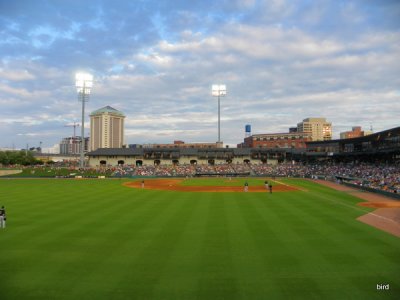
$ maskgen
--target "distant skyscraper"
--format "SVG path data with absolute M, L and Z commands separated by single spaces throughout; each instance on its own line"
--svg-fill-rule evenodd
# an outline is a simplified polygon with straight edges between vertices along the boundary
M 331 140 L 332 138 L 332 125 L 329 121 L 328 123 L 325 118 L 309 118 L 305 119 L 301 122 L 297 124 L 297 131 L 311 134 L 312 140 L 313 141 Z
M 121 112 L 109 106 L 107 106 L 90 113 L 90 146 L 91 152 L 99 148 L 122 148 L 124 141 L 124 121 L 125 115 Z

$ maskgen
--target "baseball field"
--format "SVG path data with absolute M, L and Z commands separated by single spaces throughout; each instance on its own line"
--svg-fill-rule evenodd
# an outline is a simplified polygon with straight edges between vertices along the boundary
M 400 238 L 357 220 L 361 216 L 373 211 L 372 207 L 358 205 L 362 200 L 347 192 L 339 191 L 310 181 L 299 179 L 272 180 L 268 179 L 205 178 L 176 180 L 167 179 L 156 181 L 146 179 L 142 189 L 141 180 L 13 179 L 0 179 L 0 204 L 7 208 L 7 227 L 0 230 L 0 299 L 256 299 L 400 299 Z M 273 185 L 272 194 L 263 186 L 266 179 Z M 245 180 L 249 185 L 249 192 L 242 192 Z

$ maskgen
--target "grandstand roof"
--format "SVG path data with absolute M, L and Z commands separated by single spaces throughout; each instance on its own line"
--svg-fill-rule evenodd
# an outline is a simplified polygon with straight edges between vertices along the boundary
M 250 151 L 249 152 L 249 148 L 233 148 L 233 151 L 234 155 L 248 155 Z
M 311 152 L 318 152 L 320 153 L 327 152 L 344 155 L 354 155 L 370 153 L 372 154 L 379 153 L 400 153 L 400 127 L 390 129 L 365 136 L 346 139 L 339 139 L 324 141 L 318 141 L 306 142 L 307 152 L 307 156 Z
M 336 143 L 345 144 L 356 143 L 374 141 L 378 141 L 378 142 L 385 139 L 389 137 L 400 136 L 400 127 L 397 127 L 390 129 L 364 136 L 345 139 L 340 139 L 321 141 L 310 141 L 305 143 L 308 145 L 331 144 Z
M 112 156 L 127 155 L 125 156 L 132 155 L 143 155 L 143 149 L 139 148 L 99 148 L 94 151 L 88 153 L 89 156 Z
M 142 156 L 146 153 L 175 153 L 181 156 L 199 156 L 215 157 L 225 155 L 229 158 L 230 153 L 235 156 L 247 156 L 253 153 L 268 153 L 289 152 L 295 154 L 305 153 L 310 156 L 315 147 L 335 147 L 325 151 L 332 152 L 342 152 L 346 154 L 370 151 L 399 151 L 400 127 L 396 127 L 391 129 L 375 133 L 367 136 L 348 139 L 323 141 L 306 142 L 307 146 L 307 150 L 298 149 L 276 148 L 271 149 L 265 148 L 173 148 L 175 149 L 167 148 L 101 148 L 86 154 L 89 156 Z M 345 149 L 348 144 L 353 144 L 355 148 L 350 151 Z M 320 153 L 326 150 L 321 150 Z
M 176 148 L 172 149 L 168 148 L 100 148 L 96 150 L 86 154 L 89 156 L 141 156 L 147 153 L 179 153 L 180 156 L 199 156 L 207 155 L 208 157 L 213 156 L 229 155 L 236 156 L 248 156 L 252 153 L 273 153 L 284 152 L 289 150 L 292 152 L 295 150 L 291 149 L 275 148 L 271 149 L 261 148 Z
M 250 155 L 252 149 L 248 148 L 186 148 L 166 149 L 164 148 L 100 148 L 87 154 L 89 156 L 115 156 L 144 155 L 144 153 L 158 152 L 163 153 L 178 153 L 182 156 L 195 156 L 201 154 L 203 155 L 207 154 L 208 156 L 213 155 L 225 153 L 231 153 L 237 155 Z
M 181 155 L 185 155 L 190 156 L 197 155 L 198 153 L 198 149 L 192 148 L 182 148 L 184 149 L 180 149 L 180 151 Z

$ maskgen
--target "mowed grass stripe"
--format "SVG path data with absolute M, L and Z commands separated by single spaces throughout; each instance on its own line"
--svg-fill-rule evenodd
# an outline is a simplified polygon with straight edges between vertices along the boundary
M 251 196 L 247 195 L 238 195 L 230 207 L 230 214 L 228 218 L 231 227 L 233 262 L 238 279 L 237 281 L 238 287 L 238 293 L 241 299 L 256 299 L 260 297 L 260 294 L 268 295 L 271 299 L 277 298 L 281 295 L 280 290 L 276 288 L 275 282 L 271 280 L 274 262 L 271 261 L 269 253 L 269 246 L 275 242 L 275 246 L 277 246 L 279 239 L 273 232 L 269 226 L 261 219 L 257 211 L 252 210 L 250 202 L 259 200 L 264 201 L 264 195 L 259 194 L 254 200 L 254 195 Z M 291 263 L 290 257 L 287 255 L 287 261 Z
M 399 289 L 398 283 L 391 278 L 386 277 L 383 273 L 390 272 L 397 273 L 400 271 L 398 255 L 394 260 L 393 251 L 389 245 L 388 240 L 393 241 L 393 236 L 357 221 L 356 217 L 360 214 L 360 210 L 354 205 L 362 200 L 360 200 L 346 193 L 335 191 L 329 188 L 317 186 L 314 190 L 313 183 L 307 182 L 307 186 L 311 187 L 309 197 L 301 200 L 307 199 L 308 205 L 312 203 L 320 203 L 320 208 L 324 208 L 320 214 L 321 218 L 317 218 L 313 221 L 324 220 L 325 224 L 321 224 L 317 227 L 326 237 L 325 241 L 316 239 L 310 240 L 321 253 L 327 261 L 328 270 L 334 277 L 331 282 L 337 282 L 341 279 L 347 282 L 351 282 L 356 274 L 365 279 L 365 282 L 378 281 L 385 278 L 390 282 L 394 282 L 395 289 Z M 359 286 L 354 287 L 345 283 L 341 289 L 344 294 L 351 298 L 356 294 L 356 289 L 358 289 L 359 295 L 363 295 L 366 291 Z M 298 213 L 307 211 L 307 205 L 301 210 L 297 210 Z M 385 250 L 385 255 L 382 255 L 382 246 Z M 285 210 L 293 207 L 291 206 L 285 206 Z M 311 220 L 311 216 L 308 216 L 304 219 Z M 309 235 L 304 235 L 304 237 L 309 237 Z M 324 290 L 328 289 L 324 286 Z
M 280 286 L 282 281 L 287 283 L 287 277 L 298 273 L 299 263 L 299 259 L 291 249 L 287 250 L 285 245 L 286 241 L 279 233 L 276 233 L 276 229 L 282 229 L 280 222 L 285 222 L 276 217 L 273 206 L 265 210 L 259 207 L 257 202 L 270 203 L 271 196 L 246 194 L 241 196 L 240 202 L 240 209 L 237 209 L 235 215 L 231 220 L 242 220 L 239 226 L 234 226 L 238 229 L 234 232 L 239 235 L 236 240 L 238 242 L 236 252 L 238 257 L 233 261 L 241 275 L 238 283 L 241 288 L 241 293 L 243 299 L 256 299 L 263 295 L 271 295 L 272 298 L 282 298 L 287 290 L 289 285 Z M 312 292 L 316 291 L 313 278 L 300 281 L 303 283 L 308 282 L 301 289 L 313 286 Z M 285 278 L 276 280 L 278 274 L 285 274 Z M 245 241 L 245 243 L 241 243 L 238 241 Z M 306 295 L 310 296 L 311 292 Z
M 51 193 L 51 197 L 44 197 L 29 199 L 28 205 L 23 206 L 21 213 L 17 213 L 13 214 L 12 208 L 8 209 L 12 221 L 15 225 L 19 225 L 20 216 L 24 216 L 22 223 L 23 226 L 16 226 L 17 229 L 24 230 L 28 235 L 27 239 L 32 238 L 37 239 L 41 237 L 45 239 L 47 234 L 54 235 L 54 230 L 58 230 L 58 233 L 72 231 L 72 232 L 78 228 L 82 230 L 90 225 L 104 226 L 119 219 L 114 216 L 108 219 L 107 215 L 111 215 L 117 210 L 119 206 L 124 205 L 125 201 L 119 201 L 118 192 L 114 191 L 108 195 L 104 189 L 99 195 L 96 191 L 91 189 L 77 192 L 72 195 L 68 193 L 59 193 L 57 192 Z M 67 184 L 73 184 L 72 180 Z M 86 199 L 95 198 L 90 201 Z
M 110 259 L 106 260 L 103 266 L 99 267 L 95 272 L 91 272 L 90 277 L 84 283 L 82 287 L 90 292 L 93 298 L 104 297 L 118 297 L 125 298 L 133 294 L 137 297 L 142 298 L 146 298 L 150 297 L 158 278 L 162 272 L 162 267 L 170 249 L 175 246 L 171 232 L 165 235 L 165 230 L 170 230 L 174 227 L 179 229 L 181 226 L 174 226 L 172 222 L 183 220 L 178 217 L 185 208 L 184 202 L 174 201 L 164 198 L 162 202 L 168 204 L 156 217 L 152 216 L 148 216 L 149 221 L 136 227 L 132 228 L 132 235 L 124 239 L 124 243 L 117 246 Z M 110 269 L 118 275 L 111 280 L 105 280 L 102 290 L 98 290 L 98 282 L 105 278 L 100 274 Z M 146 201 L 151 201 L 151 199 L 147 199 Z
M 206 233 L 207 217 L 210 202 L 209 195 L 205 193 L 200 194 L 194 199 L 193 194 L 183 193 L 179 193 L 174 197 L 178 197 L 187 203 L 192 203 L 187 208 L 185 214 L 187 218 L 178 239 L 174 241 L 175 246 L 166 259 L 164 267 L 153 290 L 152 297 L 156 299 L 192 299 L 196 297 L 199 283 L 199 269 L 201 265 L 201 255 Z
M 326 216 L 321 218 L 322 212 L 328 209 L 323 202 L 314 199 L 312 194 L 303 193 L 299 195 L 292 193 L 285 195 L 286 200 L 279 199 L 278 201 L 281 205 L 278 210 L 278 214 L 283 213 L 286 217 L 287 223 L 290 229 L 297 239 L 288 250 L 293 252 L 300 261 L 300 267 L 297 271 L 293 272 L 292 276 L 282 278 L 281 282 L 286 282 L 286 284 L 282 284 L 282 288 L 290 286 L 289 290 L 298 289 L 298 293 L 302 295 L 309 294 L 308 297 L 328 298 L 333 297 L 339 291 L 343 291 L 342 286 L 346 286 L 346 278 L 343 273 L 352 268 L 362 265 L 362 261 L 358 260 L 357 256 L 345 251 L 346 243 L 339 240 L 344 238 L 342 232 L 334 230 L 337 225 L 336 218 L 331 217 L 336 214 L 332 212 Z M 288 237 L 291 235 L 287 234 L 284 236 Z M 302 274 L 300 277 L 298 271 Z M 305 287 L 309 289 L 304 291 Z M 353 296 L 355 292 L 353 289 Z
M 231 199 L 226 198 L 228 194 L 214 193 L 208 193 L 208 211 L 206 215 L 206 230 L 201 250 L 201 263 L 199 267 L 199 286 L 196 294 L 199 299 L 234 299 L 238 296 L 237 287 L 237 278 L 233 264 L 232 249 L 230 239 L 230 229 L 227 220 L 227 206 L 230 205 Z
M 338 231 L 335 239 L 335 234 L 325 235 L 325 227 L 338 226 L 337 222 L 332 222 L 337 218 L 319 218 L 314 208 L 311 213 L 308 213 L 306 204 L 302 209 L 296 209 L 294 205 L 289 205 L 295 201 L 298 205 L 305 200 L 301 197 L 295 198 L 296 193 L 291 193 L 277 199 L 281 207 L 275 211 L 277 215 L 284 223 L 280 224 L 280 231 L 286 243 L 292 247 L 281 247 L 281 253 L 288 251 L 301 257 L 302 268 L 293 271 L 289 277 L 283 276 L 281 281 L 286 282 L 286 291 L 289 285 L 293 285 L 288 289 L 294 291 L 297 285 L 300 289 L 299 291 L 304 296 L 306 287 L 312 287 L 308 292 L 312 296 L 318 295 L 317 291 L 325 291 L 318 296 L 329 297 L 338 292 L 338 287 L 345 286 L 349 280 L 346 276 L 346 270 L 351 275 L 355 273 L 365 274 L 364 271 L 372 272 L 373 268 L 364 268 L 365 263 L 357 257 L 362 248 L 357 246 L 355 242 L 351 243 L 353 236 L 351 229 L 347 232 L 347 242 L 345 232 Z M 312 202 L 324 210 L 324 202 L 312 200 Z M 268 205 L 274 201 L 272 196 L 269 201 L 262 201 L 263 204 Z M 347 251 L 346 247 L 359 249 L 358 252 Z M 298 273 L 304 278 L 309 278 L 306 280 L 297 280 Z M 348 222 L 356 224 L 357 221 L 350 218 Z M 350 294 L 354 296 L 356 293 L 352 287 Z M 278 219 L 272 222 L 278 227 Z M 343 220 L 340 220 L 339 226 L 342 226 Z M 303 220 L 299 224 L 299 217 Z M 257 208 L 257 211 L 262 211 L 262 209 Z M 342 293 L 346 288 L 341 289 Z
M 74 292 L 77 298 L 84 290 L 88 297 L 93 299 L 110 298 L 121 294 L 120 290 L 128 292 L 130 288 L 119 289 L 118 286 L 131 273 L 137 269 L 132 265 L 134 260 L 149 242 L 153 239 L 151 227 L 169 210 L 172 203 L 163 199 L 151 200 L 151 194 L 148 199 L 144 194 L 144 198 L 140 200 L 141 206 L 134 206 L 135 210 L 121 210 L 117 213 L 115 221 L 111 220 L 108 227 L 102 227 L 96 236 L 101 237 L 101 244 L 97 241 L 95 244 L 100 248 L 95 252 L 87 253 L 87 256 L 81 259 L 83 264 L 86 260 L 94 260 L 92 266 L 83 273 Z M 104 229 L 104 234 L 100 233 Z
M 353 208 L 360 201 L 349 195 L 302 180 L 283 180 L 304 187 L 309 192 L 270 193 L 187 193 L 134 189 L 122 186 L 123 180 L 32 180 L 16 181 L 0 181 L 0 194 L 4 197 L 10 220 L 8 229 L 0 232 L 0 281 L 1 299 L 43 298 L 48 299 L 129 299 L 133 298 L 154 299 L 191 299 L 195 298 L 218 299 L 247 299 L 278 298 L 321 298 L 325 299 L 368 298 L 383 295 L 376 293 L 376 281 L 390 283 L 391 291 L 385 294 L 389 299 L 400 290 L 399 284 L 395 279 L 399 273 L 400 259 L 398 255 L 400 248 L 399 239 L 354 220 L 361 212 Z
M 23 278 L 26 272 L 22 272 L 21 276 L 28 285 L 33 287 L 37 290 L 41 288 L 40 281 L 46 285 L 46 281 L 43 277 L 47 274 L 51 282 L 52 274 L 45 269 L 48 264 L 49 257 L 43 257 L 43 253 L 49 252 L 53 254 L 58 252 L 61 264 L 63 266 L 62 262 L 71 257 L 75 257 L 76 259 L 68 262 L 70 266 L 75 265 L 71 271 L 67 272 L 69 277 L 75 273 L 81 282 L 82 274 L 90 270 L 90 261 L 102 263 L 93 263 L 93 265 L 101 265 L 104 260 L 113 255 L 112 250 L 119 249 L 120 245 L 123 241 L 118 234 L 118 238 L 113 238 L 114 233 L 126 232 L 129 228 L 127 224 L 115 222 L 114 220 L 121 220 L 121 212 L 110 219 L 104 217 L 114 207 L 118 207 L 119 203 L 110 203 L 110 198 L 107 202 L 97 201 L 93 202 L 88 211 L 92 211 L 84 218 L 78 219 L 67 217 L 67 219 L 73 219 L 78 221 L 62 223 L 58 224 L 53 222 L 53 218 L 58 218 L 58 216 L 48 216 L 47 220 L 51 224 L 64 225 L 49 227 L 44 221 L 40 226 L 36 225 L 43 234 L 39 235 L 32 235 L 30 231 L 27 236 L 21 235 L 22 248 L 27 249 L 22 252 L 22 257 L 28 258 L 33 264 L 41 269 L 35 271 L 41 275 L 34 278 Z M 138 215 L 143 218 L 147 216 L 146 222 L 150 222 L 157 214 L 156 207 L 162 214 L 163 208 L 163 204 L 170 204 L 170 202 L 161 202 L 161 200 L 156 200 L 153 204 L 153 208 L 147 213 L 138 211 Z M 20 282 L 19 278 L 12 278 L 12 275 L 7 277 L 11 284 L 14 282 Z M 57 262 L 53 261 L 51 267 L 57 274 Z M 77 237 L 80 241 L 84 240 L 87 244 L 81 245 L 75 242 Z M 75 231 L 76 238 L 72 238 L 69 233 Z M 27 265 L 26 262 L 20 265 L 26 270 Z M 86 264 L 86 267 L 83 271 L 80 263 Z M 131 217 L 130 211 L 125 210 L 125 214 L 128 213 L 130 219 Z M 142 203 L 153 203 L 150 201 L 142 201 Z M 116 229 L 115 224 L 120 224 Z M 71 211 L 75 210 L 66 210 L 66 212 Z M 62 232 L 67 228 L 66 232 Z M 63 235 L 67 232 L 67 236 Z M 52 203 L 49 205 L 56 205 Z

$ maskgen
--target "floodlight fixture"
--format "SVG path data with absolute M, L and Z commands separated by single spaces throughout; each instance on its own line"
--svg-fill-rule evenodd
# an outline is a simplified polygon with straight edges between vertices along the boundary
M 221 84 L 217 85 L 215 84 L 213 85 L 212 86 L 212 95 L 215 96 L 225 96 L 226 94 L 226 85 Z
M 77 73 L 76 76 L 76 87 L 78 95 L 78 101 L 82 101 L 82 117 L 81 134 L 81 138 L 80 161 L 80 168 L 85 168 L 84 153 L 85 144 L 84 131 L 84 122 L 85 106 L 85 102 L 89 101 L 89 96 L 91 92 L 92 86 L 93 88 L 93 75 L 86 73 Z
M 226 96 L 226 85 L 224 84 L 213 84 L 212 87 L 212 96 L 217 97 L 218 97 L 218 143 L 222 142 L 221 141 L 220 134 L 220 97 Z
M 90 94 L 91 90 L 91 89 L 93 86 L 93 75 L 86 73 L 77 73 L 76 76 L 76 86 L 78 94 L 82 93 L 85 94 Z

